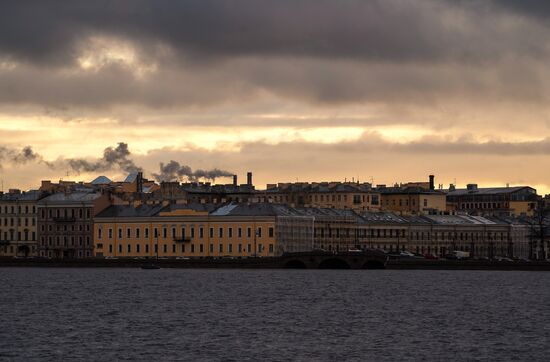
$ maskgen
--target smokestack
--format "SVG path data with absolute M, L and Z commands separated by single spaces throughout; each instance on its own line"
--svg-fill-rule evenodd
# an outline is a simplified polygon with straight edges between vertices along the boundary
M 252 186 L 252 172 L 247 172 L 247 185 Z
M 429 188 L 431 191 L 435 190 L 434 177 L 434 175 L 429 175 Z
M 139 194 L 143 193 L 143 172 L 139 171 L 137 174 L 136 181 L 136 190 Z
M 233 186 L 237 186 L 238 184 L 238 180 L 237 175 L 233 175 Z

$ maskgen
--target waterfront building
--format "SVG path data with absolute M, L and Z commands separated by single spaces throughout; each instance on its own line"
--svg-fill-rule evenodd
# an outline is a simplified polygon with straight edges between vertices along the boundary
M 93 217 L 112 204 L 121 201 L 108 193 L 90 192 L 85 189 L 80 191 L 56 193 L 40 200 L 37 204 L 38 217 L 37 230 L 39 241 L 39 256 L 59 258 L 76 258 L 91 257 L 93 253 Z
M 16 189 L 11 189 L 8 193 L 0 195 L 0 256 L 36 256 L 38 247 L 37 230 L 37 202 L 47 194 L 37 190 L 22 192 Z
M 366 212 L 356 215 L 356 220 L 347 224 L 315 223 L 315 248 L 331 251 L 339 251 L 353 249 L 377 249 L 395 253 L 403 251 L 424 255 L 443 256 L 455 250 L 467 251 L 474 257 L 529 257 L 532 253 L 529 226 L 525 223 L 516 219 L 503 219 L 475 217 L 464 215 L 399 215 L 388 212 Z
M 450 211 L 460 211 L 478 215 L 498 215 L 505 216 L 512 215 L 519 216 L 523 215 L 528 216 L 532 216 L 536 206 L 538 197 L 535 189 L 528 186 L 502 187 L 480 188 L 475 184 L 468 184 L 466 189 L 457 189 L 452 187 L 448 190 L 447 197 L 447 206 Z
M 533 254 L 528 225 L 516 218 L 495 218 L 461 215 L 399 215 L 388 212 L 359 212 L 349 209 L 319 208 L 295 208 L 280 204 L 266 203 L 245 204 L 232 203 L 220 206 L 210 204 L 130 205 L 112 206 L 95 217 L 94 234 L 95 256 L 102 257 L 222 257 L 280 256 L 287 252 L 304 252 L 321 250 L 338 253 L 361 249 L 379 249 L 388 252 L 407 251 L 424 255 L 442 256 L 454 250 L 469 251 L 473 257 L 528 257 Z
M 218 206 L 211 204 L 192 204 L 118 205 L 112 206 L 95 216 L 94 234 L 95 256 L 102 257 L 222 257 L 274 256 L 283 254 L 282 245 L 277 243 L 275 236 L 280 216 L 290 216 L 284 207 L 270 204 L 240 204 L 234 203 Z M 292 225 L 291 220 L 284 220 Z

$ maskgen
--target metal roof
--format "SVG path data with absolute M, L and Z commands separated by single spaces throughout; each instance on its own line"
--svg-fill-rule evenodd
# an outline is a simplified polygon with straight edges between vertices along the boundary
M 102 196 L 102 193 L 86 192 L 73 192 L 69 193 L 57 193 L 44 198 L 39 201 L 38 204 L 42 205 L 50 203 L 58 203 L 62 204 L 73 203 L 77 204 L 78 203 L 82 203 L 91 202 L 98 198 Z
M 448 192 L 447 196 L 454 196 L 469 195 L 473 194 L 478 195 L 489 195 L 494 194 L 513 193 L 524 189 L 528 189 L 535 190 L 528 186 L 516 186 L 514 187 L 493 187 L 489 188 L 463 189 L 457 189 Z

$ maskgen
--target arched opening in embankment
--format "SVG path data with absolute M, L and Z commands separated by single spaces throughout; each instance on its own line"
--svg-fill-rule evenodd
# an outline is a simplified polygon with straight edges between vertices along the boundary
M 307 267 L 306 265 L 303 261 L 295 259 L 293 260 L 287 261 L 284 266 L 285 268 L 290 269 L 307 269 Z
M 321 269 L 349 269 L 351 268 L 349 264 L 344 260 L 339 258 L 330 258 L 324 260 L 320 263 L 318 268 Z

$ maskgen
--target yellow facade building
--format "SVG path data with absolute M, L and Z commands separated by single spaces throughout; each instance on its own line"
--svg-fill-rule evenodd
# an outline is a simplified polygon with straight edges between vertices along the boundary
M 37 255 L 38 242 L 37 231 L 37 203 L 45 194 L 39 191 L 34 191 L 22 192 L 18 190 L 10 190 L 9 192 L 0 196 L 0 256 L 17 256 L 24 257 Z
M 277 217 L 273 210 L 250 205 L 227 205 L 211 211 L 211 205 L 145 205 L 136 206 L 113 206 L 106 210 L 95 218 L 94 233 L 94 243 L 95 257 L 170 257 L 223 257 L 274 256 L 280 254 L 276 244 L 275 230 Z
M 365 183 L 361 184 L 353 182 L 323 182 L 319 183 L 288 183 L 270 184 L 258 197 L 259 201 L 283 204 L 293 207 L 307 207 L 345 209 L 350 209 L 360 211 L 380 209 L 380 194 L 371 189 L 371 185 Z
M 391 211 L 400 214 L 424 214 L 445 212 L 447 206 L 445 193 L 435 190 L 428 190 L 417 187 L 410 187 L 406 188 L 389 188 L 381 190 L 381 209 L 385 211 Z

